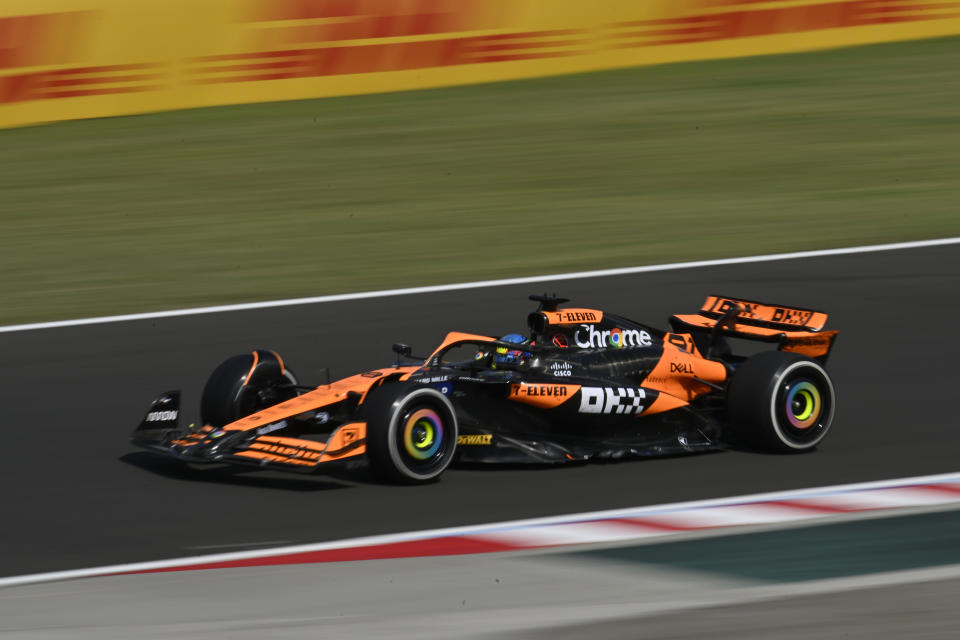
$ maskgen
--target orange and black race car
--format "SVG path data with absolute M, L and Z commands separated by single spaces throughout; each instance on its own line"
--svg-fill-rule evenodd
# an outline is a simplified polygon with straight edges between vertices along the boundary
M 551 296 L 530 296 L 540 307 L 528 316 L 529 333 L 493 337 L 453 332 L 426 358 L 413 357 L 408 346 L 395 343 L 396 364 L 317 386 L 302 386 L 277 352 L 260 350 L 226 359 L 210 376 L 202 393 L 200 427 L 180 428 L 179 390 L 157 397 L 132 437 L 136 445 L 194 463 L 227 463 L 309 472 L 365 455 L 373 472 L 389 480 L 418 483 L 435 479 L 454 461 L 547 463 L 678 453 L 735 446 L 792 452 L 812 449 L 826 436 L 835 415 L 835 389 L 824 367 L 838 331 L 824 331 L 827 315 L 823 312 L 710 295 L 698 314 L 671 316 L 671 331 L 664 331 L 596 309 L 559 307 L 568 300 Z M 744 343 L 755 355 L 735 355 L 731 343 Z M 765 342 L 776 349 L 757 349 Z

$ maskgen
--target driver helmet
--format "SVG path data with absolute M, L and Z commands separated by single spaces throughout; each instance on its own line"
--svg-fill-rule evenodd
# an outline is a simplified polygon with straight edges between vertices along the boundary
M 521 350 L 509 349 L 508 347 L 498 346 L 492 362 L 493 368 L 497 368 L 498 365 L 521 365 L 530 354 Z M 499 341 L 521 345 L 529 343 L 529 339 L 521 334 L 508 334 L 501 337 Z

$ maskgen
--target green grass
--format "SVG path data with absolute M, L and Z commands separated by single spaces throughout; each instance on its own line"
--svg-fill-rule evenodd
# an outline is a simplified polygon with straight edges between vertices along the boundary
M 440 90 L 207 109 L 67 123 L 0 131 L 0 324 L 653 263 L 960 235 L 960 76 L 957 71 L 958 38 L 782 56 L 672 65 Z

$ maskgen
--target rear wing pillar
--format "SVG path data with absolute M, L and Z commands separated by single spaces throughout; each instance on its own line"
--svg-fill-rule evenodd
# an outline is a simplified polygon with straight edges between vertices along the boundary
M 700 342 L 709 335 L 709 346 L 704 351 L 709 355 L 715 342 L 722 336 L 728 336 L 777 344 L 779 350 L 805 355 L 825 363 L 838 334 L 837 330 L 823 331 L 828 315 L 817 310 L 783 306 L 714 295 L 709 295 L 698 314 L 673 315 L 670 319 L 671 326 L 676 333 L 690 333 L 700 337 Z

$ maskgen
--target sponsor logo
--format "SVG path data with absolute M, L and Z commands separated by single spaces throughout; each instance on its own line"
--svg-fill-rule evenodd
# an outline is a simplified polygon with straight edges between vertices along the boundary
M 584 387 L 581 387 L 581 401 L 579 412 L 587 414 L 608 414 L 639 415 L 644 409 L 642 402 L 646 397 L 645 389 L 639 388 Z
M 558 316 L 563 323 L 590 322 L 596 322 L 600 319 L 596 313 L 587 311 L 577 312 L 571 312 L 559 311 Z
M 458 436 L 457 443 L 459 445 L 473 445 L 484 446 L 492 444 L 492 434 L 465 434 Z
M 304 460 L 310 462 L 316 462 L 321 456 L 320 452 L 307 449 L 304 447 L 295 447 L 278 444 L 262 445 L 257 451 L 281 457 L 285 457 L 294 460 Z M 261 460 L 261 465 L 267 464 L 268 460 Z
M 670 362 L 670 373 L 691 374 L 695 374 L 691 363 L 677 362 Z
M 373 378 L 381 377 L 384 373 L 377 371 L 368 371 L 370 372 L 365 372 L 361 374 L 360 375 L 364 377 Z
M 558 334 L 552 337 L 552 341 L 553 345 L 562 348 L 568 348 L 568 341 L 566 336 L 562 334 Z
M 550 365 L 549 370 L 556 377 L 570 377 L 572 374 L 572 365 L 567 362 L 555 362 Z
M 563 385 L 526 384 L 522 385 L 513 385 L 511 394 L 515 396 L 540 397 L 548 396 L 563 397 L 568 395 L 568 388 Z
M 163 422 L 176 420 L 178 416 L 178 410 L 167 410 L 165 411 L 153 411 L 148 413 L 145 420 L 147 422 Z
M 574 333 L 574 339 L 577 346 L 583 348 L 616 348 L 648 346 L 653 343 L 650 335 L 646 330 L 625 329 L 615 328 L 608 331 L 597 330 L 593 325 L 581 324 L 581 328 Z
M 780 323 L 803 326 L 812 318 L 814 312 L 773 306 L 764 305 L 764 308 L 772 308 L 773 310 L 770 320 Z M 760 304 L 741 301 L 734 301 L 727 299 L 718 299 L 710 309 L 722 313 L 734 307 L 739 305 L 738 316 L 750 318 L 761 319 Z
M 521 402 L 545 409 L 555 408 L 569 401 L 579 389 L 579 385 L 563 384 L 559 382 L 553 384 L 545 383 L 528 384 L 530 383 L 512 384 L 508 396 L 510 400 Z
M 212 439 L 217 438 L 224 436 L 226 433 L 224 430 L 220 429 L 214 431 L 208 436 Z
M 287 426 L 287 422 L 284 419 L 275 423 L 269 424 L 257 430 L 258 435 L 264 435 L 284 428 Z
M 780 308 L 775 308 L 772 318 L 774 322 L 778 322 L 796 325 L 805 325 L 813 315 L 813 311 L 801 311 L 792 309 Z
M 734 307 L 738 307 L 737 316 L 756 318 L 758 317 L 757 310 L 759 306 L 757 303 L 750 303 L 742 301 L 735 301 L 727 299 L 718 299 L 711 308 L 710 310 L 715 310 L 721 314 Z M 717 306 L 719 302 L 719 307 Z
M 319 411 L 314 414 L 314 422 L 318 424 L 325 424 L 330 421 L 330 416 L 328 412 L 323 411 Z

